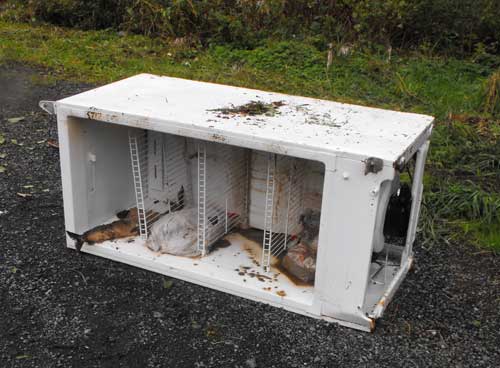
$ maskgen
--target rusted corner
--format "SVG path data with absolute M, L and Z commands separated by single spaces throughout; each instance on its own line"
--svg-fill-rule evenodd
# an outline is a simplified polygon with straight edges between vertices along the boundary
M 379 172 L 383 169 L 383 160 L 379 158 L 374 157 L 370 157 L 365 160 L 365 176 L 369 173 L 373 173 L 375 174 Z
M 373 318 L 369 318 L 369 323 L 370 333 L 373 333 L 375 329 L 376 325 L 376 320 Z
M 408 270 L 409 272 L 414 270 L 415 266 L 414 258 L 411 256 L 410 255 L 408 262 Z

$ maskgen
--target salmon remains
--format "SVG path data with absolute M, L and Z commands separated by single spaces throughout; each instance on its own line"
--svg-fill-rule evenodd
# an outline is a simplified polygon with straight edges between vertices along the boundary
M 129 210 L 121 211 L 115 215 L 120 219 L 108 224 L 100 225 L 87 231 L 81 235 L 80 235 L 67 231 L 67 234 L 76 241 L 75 248 L 80 251 L 84 243 L 91 245 L 104 242 L 105 241 L 134 236 L 139 235 L 137 209 L 135 207 Z

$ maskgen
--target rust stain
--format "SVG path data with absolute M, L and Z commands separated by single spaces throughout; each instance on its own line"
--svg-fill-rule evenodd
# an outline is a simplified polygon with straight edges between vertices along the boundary
M 281 261 L 279 264 L 275 265 L 275 268 L 280 271 L 283 276 L 285 277 L 296 286 L 303 287 L 307 287 L 314 286 L 314 282 L 313 281 L 309 282 L 305 282 L 299 279 L 290 273 L 289 274 L 288 270 L 283 267 L 282 268 Z
M 281 258 L 277 257 L 273 257 L 271 264 L 271 269 L 274 273 L 273 277 L 262 274 L 249 268 L 240 267 L 234 270 L 237 272 L 242 272 L 247 276 L 257 279 L 262 282 L 270 282 L 274 281 L 278 282 L 278 277 L 282 275 L 287 278 L 290 282 L 299 287 L 309 287 L 314 286 L 314 282 L 305 282 L 297 278 L 288 272 L 281 264 Z M 261 239 L 254 238 L 250 232 L 242 234 L 241 231 L 237 233 L 232 233 L 224 238 L 230 242 L 236 240 L 243 240 L 244 242 L 242 247 L 250 257 L 252 262 L 255 266 L 260 267 L 260 262 L 257 260 L 261 258 L 262 246 Z
M 100 112 L 96 111 L 96 109 L 92 107 L 87 111 L 87 117 L 89 120 L 106 121 L 115 121 L 119 119 L 119 117 L 115 114 L 110 115 L 106 115 Z
M 87 115 L 88 119 L 93 120 L 103 120 L 103 118 L 102 113 L 92 110 L 94 109 L 90 109 L 87 111 Z
M 218 134 L 214 134 L 213 133 L 212 138 L 217 141 L 224 142 L 226 141 L 226 138 L 222 135 Z
M 370 318 L 370 332 L 373 333 L 375 329 L 376 325 L 376 323 L 375 319 Z

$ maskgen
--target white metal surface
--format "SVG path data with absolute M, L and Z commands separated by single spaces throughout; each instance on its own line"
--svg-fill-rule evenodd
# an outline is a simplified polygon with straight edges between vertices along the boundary
M 383 159 L 386 165 L 391 165 L 402 156 L 410 157 L 418 147 L 426 138 L 426 131 L 434 120 L 430 116 L 392 111 L 256 90 L 147 74 L 141 74 L 136 76 L 61 100 L 56 102 L 56 110 L 61 108 L 83 117 L 129 125 L 216 141 L 220 139 L 241 146 L 251 146 L 250 140 L 257 142 L 263 151 L 292 154 L 296 150 L 312 150 L 318 153 L 334 153 L 340 157 L 363 159 L 372 156 Z M 251 101 L 275 102 L 280 100 L 285 104 L 279 108 L 279 113 L 272 116 L 245 116 L 235 115 L 228 119 L 215 109 L 241 105 Z
M 133 152 L 134 141 L 127 134 L 132 127 L 154 136 L 159 133 L 171 133 L 183 140 L 189 148 L 180 156 L 187 167 L 185 171 L 186 194 L 193 197 L 191 205 L 198 209 L 198 235 L 203 239 L 198 245 L 205 256 L 198 260 L 155 254 L 146 248 L 139 237 L 132 244 L 124 240 L 83 247 L 83 251 L 110 258 L 228 292 L 286 308 L 300 313 L 366 330 L 373 330 L 375 318 L 380 317 L 410 267 L 422 190 L 423 171 L 433 117 L 383 110 L 246 89 L 143 74 L 53 103 L 58 119 L 66 230 L 81 233 L 112 218 L 118 209 L 130 208 L 146 191 L 138 191 L 135 182 L 144 183 L 139 155 Z M 230 247 L 207 252 L 209 222 L 217 225 L 215 240 L 229 230 L 229 199 L 240 192 L 238 204 L 242 210 L 234 211 L 243 223 L 259 223 L 258 214 L 262 213 L 261 226 L 265 230 L 263 256 L 270 258 L 277 228 L 285 241 L 292 230 L 294 201 L 301 197 L 302 207 L 321 209 L 321 217 L 314 287 L 303 289 L 279 279 L 286 296 L 270 293 L 253 281 L 235 281 L 234 269 L 246 263 L 236 240 Z M 400 261 L 395 262 L 388 256 L 395 246 L 384 243 L 381 232 L 389 190 L 399 179 L 398 167 L 416 155 L 417 159 L 412 188 L 413 202 L 405 247 L 397 246 Z M 286 185 L 281 198 L 289 199 L 276 206 L 278 176 L 274 165 L 267 165 L 271 175 L 265 175 L 265 194 L 253 194 L 258 188 L 252 175 L 263 170 L 237 164 L 255 162 L 249 157 L 259 151 L 270 157 L 282 157 L 292 162 L 303 158 L 309 173 L 296 182 L 303 187 L 302 196 L 296 196 Z M 216 110 L 247 103 L 251 101 L 281 102 L 278 113 L 268 116 L 226 115 Z M 151 155 L 152 146 L 148 144 L 148 175 L 152 164 L 160 165 L 163 177 L 169 178 L 166 162 L 174 154 Z M 242 151 L 243 160 L 235 159 L 232 167 L 222 163 L 225 149 Z M 148 191 L 153 190 L 162 198 L 173 196 L 158 181 L 146 185 Z M 240 182 L 237 187 L 210 178 L 211 171 L 218 178 L 230 176 L 238 177 Z M 286 220 L 279 227 L 273 216 L 282 211 Z M 301 176 L 289 170 L 285 182 L 294 183 L 293 176 Z M 380 252 L 378 264 L 372 260 L 372 251 Z M 213 155 L 209 148 L 213 143 L 204 141 L 218 142 Z M 148 214 L 148 202 L 144 199 L 144 215 Z M 203 149 L 195 149 L 201 138 Z M 171 144 L 161 146 L 164 154 Z M 218 221 L 213 221 L 214 207 Z

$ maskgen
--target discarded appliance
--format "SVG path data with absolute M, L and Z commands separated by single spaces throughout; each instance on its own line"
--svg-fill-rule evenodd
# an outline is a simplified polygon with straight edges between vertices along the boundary
M 55 102 L 43 101 L 39 105 L 48 112 L 57 114 L 67 242 L 69 248 L 77 246 L 83 251 L 321 319 L 364 330 L 373 330 L 376 319 L 381 316 L 413 262 L 413 246 L 422 194 L 422 179 L 433 119 L 429 116 L 364 107 L 315 99 L 153 75 L 142 74 Z

